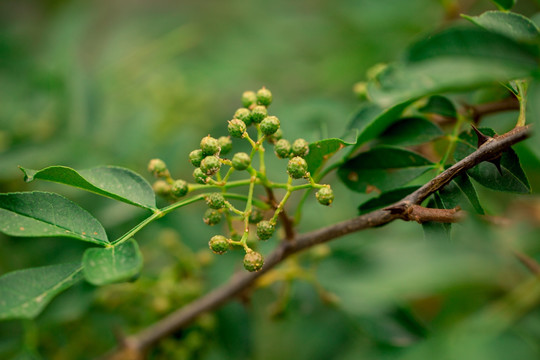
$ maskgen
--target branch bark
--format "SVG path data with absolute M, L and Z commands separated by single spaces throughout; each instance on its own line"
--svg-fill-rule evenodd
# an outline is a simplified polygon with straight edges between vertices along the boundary
M 179 309 L 152 325 L 133 335 L 126 337 L 120 343 L 118 348 L 104 358 L 109 359 L 142 359 L 145 352 L 159 341 L 191 323 L 195 318 L 204 313 L 216 309 L 236 296 L 251 285 L 259 277 L 277 265 L 283 260 L 289 256 L 312 246 L 326 242 L 357 231 L 384 225 L 397 219 L 402 219 L 405 213 L 418 214 L 419 211 L 426 215 L 425 210 L 419 210 L 419 204 L 428 197 L 449 183 L 454 177 L 484 161 L 488 161 L 497 157 L 506 149 L 530 136 L 531 130 L 530 126 L 515 128 L 507 133 L 487 141 L 474 152 L 437 176 L 420 188 L 400 201 L 386 209 L 376 210 L 367 214 L 307 233 L 297 235 L 290 241 L 283 241 L 267 258 L 264 266 L 261 271 L 254 273 L 241 272 L 235 275 L 230 281 L 184 307 Z

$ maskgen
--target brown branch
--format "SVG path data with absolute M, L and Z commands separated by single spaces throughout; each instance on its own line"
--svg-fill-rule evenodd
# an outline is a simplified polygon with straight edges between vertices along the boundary
M 138 333 L 125 338 L 119 349 L 110 354 L 109 359 L 118 359 L 130 355 L 132 359 L 135 353 L 143 356 L 144 352 L 162 339 L 185 327 L 201 314 L 216 309 L 245 290 L 259 277 L 280 263 L 286 257 L 310 247 L 365 229 L 384 225 L 394 220 L 402 218 L 402 213 L 380 209 L 364 215 L 307 233 L 298 235 L 291 241 L 281 242 L 277 248 L 266 258 L 265 264 L 261 271 L 254 273 L 241 272 L 237 274 L 227 283 L 169 315 Z M 487 142 L 471 154 L 443 172 L 414 192 L 389 208 L 403 208 L 406 212 L 411 206 L 419 204 L 429 196 L 443 187 L 459 174 L 473 167 L 481 162 L 492 159 L 511 146 L 527 138 L 531 132 L 530 126 L 516 128 L 509 132 Z
M 443 223 L 455 223 L 461 221 L 465 216 L 467 214 L 458 207 L 451 209 L 446 209 L 428 208 L 415 204 L 411 205 L 397 204 L 384 209 L 400 216 L 401 219 L 407 221 L 414 221 L 421 223 L 433 221 Z
M 540 276 L 540 264 L 534 259 L 525 254 L 518 251 L 514 251 L 515 256 L 524 266 L 528 268 L 531 273 Z
M 291 218 L 289 217 L 284 208 L 278 215 L 285 233 L 285 240 L 290 241 L 294 239 L 295 235 L 294 224 Z M 277 201 L 273 192 L 272 188 L 266 187 L 265 188 L 268 198 L 268 202 L 272 207 L 275 211 L 279 205 Z

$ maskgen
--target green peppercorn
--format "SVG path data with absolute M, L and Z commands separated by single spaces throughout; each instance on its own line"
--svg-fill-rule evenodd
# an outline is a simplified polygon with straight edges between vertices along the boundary
M 189 159 L 191 164 L 196 167 L 200 167 L 200 164 L 204 157 L 203 152 L 201 149 L 196 149 L 198 150 L 193 150 L 189 155 Z
M 215 235 L 210 239 L 209 243 L 209 247 L 214 253 L 218 254 L 222 254 L 228 251 L 230 246 L 228 241 L 226 237 L 221 235 Z
M 307 167 L 307 162 L 302 158 L 297 156 L 290 159 L 287 167 L 287 171 L 290 176 L 295 179 L 299 179 L 305 176 L 306 176 L 308 165 Z
M 261 220 L 257 225 L 257 236 L 262 240 L 267 240 L 272 237 L 273 234 L 275 230 L 275 225 L 270 222 L 271 221 L 265 220 Z
M 308 142 L 301 138 L 300 139 L 296 139 L 293 143 L 291 149 L 294 156 L 305 157 L 309 152 L 309 146 Z
M 259 253 L 254 251 L 248 251 L 244 257 L 243 264 L 245 269 L 251 272 L 255 272 L 260 270 L 263 266 L 264 262 L 263 256 Z
M 256 103 L 257 101 L 257 96 L 255 92 L 251 91 L 247 91 L 242 94 L 242 103 L 245 108 L 247 108 L 251 105 Z
M 203 155 L 207 156 L 212 155 L 219 153 L 220 149 L 218 140 L 208 135 L 201 140 L 200 147 L 202 151 Z
M 225 155 L 231 151 L 232 149 L 232 142 L 229 136 L 222 136 L 218 138 L 218 143 L 220 147 L 220 155 Z
M 320 189 L 319 189 L 316 194 L 316 198 L 320 204 L 327 206 L 329 205 L 333 202 L 334 198 L 333 190 L 329 187 L 325 187 Z
M 200 184 L 205 184 L 208 182 L 209 178 L 200 168 L 196 168 L 193 173 L 193 176 L 196 182 Z
M 203 173 L 209 176 L 211 176 L 215 174 L 220 169 L 221 165 L 220 159 L 216 156 L 212 155 L 213 156 L 208 156 L 204 158 L 201 162 L 201 164 L 200 168 Z
M 208 196 L 205 199 L 208 206 L 212 209 L 220 209 L 224 207 L 225 205 L 225 199 L 222 194 L 218 193 L 213 193 Z
M 234 115 L 234 118 L 237 119 L 242 120 L 248 127 L 252 122 L 251 114 L 250 110 L 249 110 L 245 108 L 241 108 L 237 109 Z
M 251 211 L 251 212 L 248 219 L 249 223 L 254 224 L 259 223 L 263 218 L 263 214 L 259 209 L 255 208 L 254 207 Z
M 260 129 L 262 133 L 268 136 L 273 134 L 279 129 L 280 125 L 279 119 L 277 117 L 273 116 L 269 116 L 262 120 L 262 121 L 260 125 Z
M 166 196 L 170 195 L 171 191 L 171 186 L 166 182 L 162 180 L 158 180 L 153 183 L 152 187 L 154 191 L 157 195 L 166 197 Z
M 266 141 L 271 144 L 274 144 L 282 138 L 283 134 L 281 128 L 274 133 L 274 134 L 267 136 Z
M 291 152 L 291 145 L 288 140 L 282 139 L 275 144 L 274 149 L 275 153 L 278 158 L 288 158 Z
M 256 93 L 257 104 L 261 105 L 268 106 L 271 104 L 272 100 L 272 94 L 269 90 L 264 87 L 263 87 Z
M 221 222 L 221 214 L 218 210 L 210 209 L 206 209 L 208 210 L 204 213 L 203 220 L 207 225 L 213 226 Z
M 232 167 L 237 170 L 243 170 L 247 169 L 250 165 L 251 161 L 250 157 L 247 153 L 243 152 L 239 152 L 234 155 L 232 159 Z
M 259 105 L 260 106 L 255 106 L 251 112 L 250 117 L 250 118 L 252 122 L 257 124 L 261 122 L 264 118 L 266 118 L 268 114 L 267 110 L 265 106 Z
M 241 138 L 244 133 L 246 130 L 246 125 L 242 120 L 236 119 L 232 119 L 234 120 L 229 121 L 228 127 L 228 131 L 231 136 Z
M 154 176 L 158 177 L 162 177 L 167 175 L 168 174 L 168 170 L 166 165 L 165 162 L 160 159 L 153 159 L 149 161 L 148 167 L 148 171 L 152 173 Z
M 182 197 L 186 195 L 188 191 L 188 184 L 186 181 L 182 180 L 176 180 L 173 184 L 171 190 L 172 195 L 177 198 L 178 198 Z

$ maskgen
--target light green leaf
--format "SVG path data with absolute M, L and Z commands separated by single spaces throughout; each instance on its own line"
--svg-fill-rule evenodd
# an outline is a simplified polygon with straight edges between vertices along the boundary
M 81 272 L 82 268 L 80 262 L 68 263 L 14 271 L 0 276 L 0 319 L 29 318 L 37 316 L 54 297 L 83 278 Z
M 63 166 L 51 166 L 38 171 L 34 170 L 21 168 L 25 175 L 25 181 L 29 182 L 35 179 L 40 179 L 70 185 L 76 187 L 107 197 L 130 204 L 149 209 L 156 209 L 155 195 L 150 184 L 146 180 L 136 173 L 128 169 L 119 167 L 109 166 L 105 166 L 77 171 L 71 168 Z
M 403 118 L 390 126 L 378 137 L 380 143 L 389 145 L 400 146 L 407 146 L 425 143 L 445 134 L 436 124 L 422 117 Z
M 363 203 L 358 207 L 359 215 L 363 215 L 364 214 L 390 205 L 402 199 L 413 192 L 417 190 L 420 186 L 411 186 L 395 189 L 381 194 L 377 197 L 369 200 Z
M 391 147 L 381 146 L 362 153 L 351 159 L 341 166 L 338 171 L 338 175 L 345 185 L 354 191 L 367 193 L 373 191 L 384 192 L 401 187 L 434 167 L 431 162 L 420 155 L 411 151 Z
M 83 257 L 84 275 L 87 281 L 95 285 L 103 285 L 111 283 L 126 281 L 131 279 L 139 273 L 142 267 L 143 259 L 139 249 L 137 243 L 133 238 L 119 245 L 106 248 L 91 248 L 86 250 Z
M 478 28 L 450 28 L 440 33 L 426 38 L 413 45 L 406 54 L 401 62 L 388 67 L 377 79 L 368 84 L 368 91 L 371 98 L 380 106 L 387 106 L 408 100 L 443 92 L 461 91 L 477 87 L 529 76 L 538 68 L 538 62 L 537 51 L 530 47 L 516 42 L 504 36 Z
M 495 190 L 516 193 L 530 193 L 530 186 L 527 178 L 521 167 L 517 154 L 510 148 L 501 155 L 500 162 L 502 172 L 502 176 L 498 171 L 494 164 L 487 162 L 483 162 L 471 169 L 467 171 L 468 175 L 485 187 Z M 477 138 L 472 130 L 460 134 L 454 155 L 457 161 L 461 160 L 476 150 Z M 491 129 L 487 128 L 483 128 L 479 131 L 489 136 L 494 136 L 495 132 Z
M 488 11 L 478 16 L 473 16 L 461 15 L 466 19 L 477 25 L 490 31 L 504 35 L 518 41 L 531 41 L 537 39 L 540 33 L 538 27 L 528 18 L 520 14 L 510 12 L 492 11 Z
M 353 142 L 347 142 L 341 139 L 337 138 L 330 138 L 311 143 L 309 146 L 309 153 L 304 157 L 308 165 L 308 171 L 313 174 L 333 155 L 337 152 L 345 147 L 356 144 Z
M 44 192 L 24 192 L 22 193 L 12 193 L 0 194 L 0 231 L 10 236 L 39 237 L 51 237 L 55 236 L 68 237 L 99 244 L 108 244 L 107 236 L 103 227 L 92 215 L 73 202 L 57 194 Z
M 490 0 L 501 10 L 508 10 L 512 8 L 515 5 L 516 1 L 517 0 Z

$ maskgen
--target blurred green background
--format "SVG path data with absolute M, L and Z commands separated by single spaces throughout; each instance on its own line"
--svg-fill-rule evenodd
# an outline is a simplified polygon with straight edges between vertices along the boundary
M 280 118 L 286 139 L 303 137 L 310 141 L 341 135 L 359 103 L 351 90 L 373 64 L 395 60 L 412 39 L 443 26 L 461 12 L 475 15 L 494 7 L 490 1 L 415 0 L 191 1 L 156 0 L 34 1 L 1 1 L 0 6 L 0 191 L 54 190 L 81 204 L 102 222 L 113 239 L 144 218 L 145 211 L 49 182 L 24 184 L 18 165 L 35 169 L 58 164 L 80 169 L 106 164 L 128 167 L 146 176 L 146 163 L 154 156 L 164 159 L 175 177 L 190 179 L 192 170 L 186 157 L 204 135 L 225 135 L 226 122 L 240 105 L 241 92 L 266 86 L 275 94 L 271 112 Z M 318 247 L 298 259 L 306 274 L 302 279 L 279 281 L 253 293 L 250 301 L 230 303 L 217 313 L 203 316 L 194 325 L 160 344 L 151 355 L 157 359 L 534 359 L 540 358 L 540 312 L 513 307 L 503 316 L 487 316 L 498 324 L 488 322 L 483 312 L 526 280 L 529 273 L 510 255 L 513 248 L 540 255 L 539 234 L 540 205 L 536 199 L 483 191 L 480 196 L 489 212 L 510 218 L 509 225 L 496 229 L 473 219 L 455 227 L 456 239 L 452 244 L 426 243 L 418 224 L 399 223 L 349 236 L 326 247 Z M 134 332 L 227 280 L 240 267 L 242 254 L 236 253 L 217 258 L 207 251 L 207 240 L 217 230 L 206 227 L 201 219 L 205 206 L 197 205 L 184 209 L 144 229 L 138 236 L 146 260 L 143 273 L 137 282 L 96 289 L 83 282 L 58 297 L 37 320 L 0 322 L 0 358 L 84 359 L 99 356 L 115 344 L 114 331 Z M 86 245 L 64 239 L 10 238 L 0 234 L 0 272 L 79 259 Z M 309 201 L 300 230 L 307 230 L 352 217 L 365 195 L 353 194 L 336 182 L 336 205 L 322 210 Z M 538 176 L 539 161 L 522 148 L 524 167 Z M 530 15 L 539 10 L 534 1 L 519 1 L 515 11 Z M 277 160 L 271 162 L 271 170 L 283 175 L 285 164 Z M 492 127 L 505 123 L 504 116 L 495 116 L 485 120 Z M 295 273 L 295 263 L 285 264 L 280 277 Z M 266 243 L 261 250 L 267 254 L 275 244 Z M 530 294 L 539 290 L 532 284 Z

